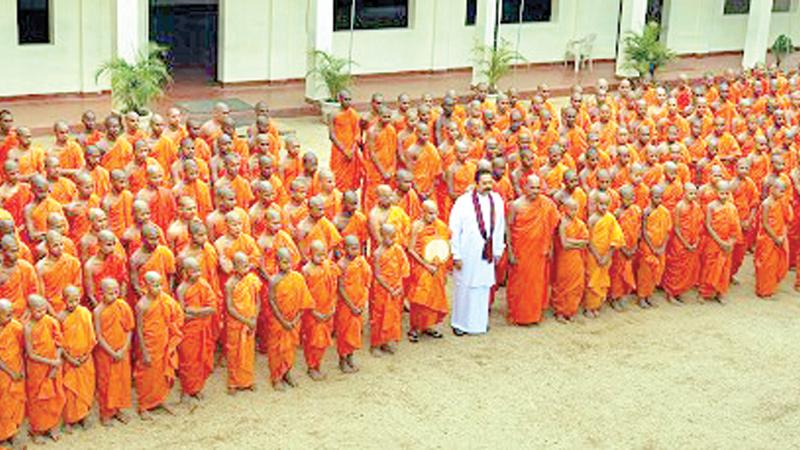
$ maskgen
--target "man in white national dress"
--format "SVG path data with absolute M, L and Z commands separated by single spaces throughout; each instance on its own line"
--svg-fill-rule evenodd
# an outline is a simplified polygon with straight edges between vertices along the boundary
M 495 264 L 503 253 L 505 245 L 505 227 L 504 204 L 502 198 L 492 190 L 494 181 L 490 170 L 481 167 L 475 175 L 475 188 L 469 190 L 457 199 L 451 211 L 449 225 L 452 235 L 451 242 L 454 271 L 454 297 L 451 321 L 454 334 L 458 336 L 475 333 L 485 333 L 488 329 L 488 314 L 490 290 L 495 283 Z

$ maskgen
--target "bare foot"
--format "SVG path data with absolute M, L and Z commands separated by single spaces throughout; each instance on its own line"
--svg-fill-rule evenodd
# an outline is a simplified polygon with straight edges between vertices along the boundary
M 658 306 L 655 301 L 650 298 L 646 298 L 645 300 L 648 305 L 652 308 L 657 308 Z
M 101 426 L 106 427 L 111 427 L 112 425 L 112 418 L 105 418 L 101 417 L 100 420 L 100 422 Z
M 286 390 L 286 386 L 284 382 L 281 380 L 272 383 L 273 389 L 276 391 L 282 392 Z
M 647 309 L 651 307 L 650 306 L 648 302 L 644 299 L 639 299 L 638 304 L 639 307 L 643 309 Z
M 728 303 L 725 297 L 718 295 L 715 299 L 720 305 L 724 305 Z
M 350 368 L 352 371 L 352 373 L 355 373 L 359 371 L 359 367 L 355 364 L 353 355 L 351 354 L 347 356 L 347 363 Z
M 204 394 L 201 392 L 196 392 L 193 397 L 198 400 L 203 400 L 204 398 Z
M 246 389 L 251 392 L 256 392 L 257 390 L 257 386 L 256 384 L 252 384 Z
M 731 278 L 731 284 L 734 285 L 739 285 L 740 283 L 737 277 L 736 278 L 735 276 Z
M 588 318 L 592 318 L 592 314 L 590 310 L 586 309 L 584 309 L 584 313 L 583 311 L 584 316 Z
M 292 377 L 291 371 L 287 371 L 283 378 L 284 382 L 289 386 L 293 388 L 297 387 L 299 385 L 296 380 Z
M 232 387 L 228 387 L 227 390 L 227 394 L 230 396 L 236 395 L 237 389 Z
M 174 410 L 169 406 L 165 403 L 161 405 L 161 409 L 164 410 L 167 414 L 172 415 L 174 416 L 175 414 Z
M 319 370 L 315 369 L 309 369 L 307 373 L 308 373 L 309 377 L 314 381 L 321 381 L 325 379 L 325 375 L 320 372 Z
M 347 363 L 346 357 L 340 357 L 339 361 L 339 365 L 338 365 L 341 372 L 346 373 L 350 373 L 349 370 L 349 366 Z
M 53 441 L 55 442 L 59 441 L 61 436 L 60 433 L 57 428 L 52 428 L 48 433 L 49 438 Z
M 383 345 L 379 348 L 384 352 L 390 354 L 395 354 L 397 350 L 396 344 L 392 343 L 388 343 Z
M 379 348 L 375 347 L 371 347 L 370 350 L 370 354 L 374 357 L 381 357 L 382 355 L 382 354 Z
M 30 433 L 29 435 L 32 443 L 38 445 L 42 445 L 43 443 L 40 435 L 34 433 Z
M 65 424 L 64 426 L 64 430 L 65 434 L 71 435 L 73 432 L 73 425 L 69 424 Z
M 140 410 L 138 413 L 141 420 L 144 421 L 149 421 L 153 420 L 151 415 L 148 411 L 144 410 Z
M 556 314 L 555 317 L 556 321 L 560 323 L 564 324 L 568 323 L 568 321 L 565 317 L 560 314 Z
M 124 412 L 120 411 L 119 411 L 114 415 L 114 419 L 124 424 L 127 424 L 130 420 L 130 418 Z

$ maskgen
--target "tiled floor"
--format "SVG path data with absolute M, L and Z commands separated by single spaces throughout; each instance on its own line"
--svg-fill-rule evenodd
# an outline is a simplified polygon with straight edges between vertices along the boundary
M 194 99 L 214 99 L 237 98 L 252 104 L 260 100 L 267 101 L 275 117 L 293 117 L 316 114 L 314 107 L 305 101 L 303 80 L 272 84 L 222 86 L 207 81 L 201 70 L 182 70 L 175 73 L 176 81 L 155 109 L 162 110 L 178 101 Z M 53 121 L 64 119 L 73 124 L 77 123 L 82 112 L 90 108 L 101 116 L 111 109 L 110 95 L 66 95 L 46 97 L 0 100 L 0 109 L 7 108 L 13 111 L 17 126 L 27 126 L 33 129 L 35 135 L 49 134 Z M 467 69 L 446 72 L 425 74 L 389 74 L 358 79 L 353 89 L 354 99 L 357 105 L 364 106 L 373 92 L 382 92 L 387 100 L 394 99 L 400 92 L 407 92 L 415 99 L 428 92 L 440 97 L 447 89 L 454 89 L 459 93 L 469 92 L 471 74 Z M 556 95 L 564 94 L 572 84 L 593 85 L 600 77 L 615 81 L 613 61 L 595 62 L 593 71 L 583 70 L 577 74 L 570 68 L 559 64 L 518 67 L 500 84 L 504 88 L 515 86 L 523 92 L 532 91 L 539 83 L 547 83 Z M 685 57 L 677 59 L 660 72 L 660 79 L 675 79 L 681 72 L 695 78 L 708 71 L 717 72 L 730 67 L 740 67 L 741 55 L 732 53 L 702 57 Z

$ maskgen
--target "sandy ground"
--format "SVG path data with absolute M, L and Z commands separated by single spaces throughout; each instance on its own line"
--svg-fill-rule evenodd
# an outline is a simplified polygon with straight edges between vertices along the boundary
M 457 338 L 448 332 L 442 341 L 424 340 L 415 345 L 404 342 L 395 356 L 375 358 L 362 351 L 356 353 L 361 373 L 345 376 L 335 369 L 335 351 L 329 351 L 324 366 L 329 378 L 316 384 L 306 377 L 300 351 L 295 371 L 301 386 L 283 394 L 269 389 L 267 362 L 262 356 L 257 360 L 258 392 L 227 396 L 224 391 L 225 370 L 217 369 L 208 382 L 205 401 L 195 406 L 178 405 L 175 418 L 157 412 L 153 423 L 133 419 L 129 425 L 100 428 L 93 413 L 91 427 L 46 447 L 91 449 L 124 448 L 451 448 L 597 447 L 601 448 L 797 448 L 800 444 L 800 365 L 796 343 L 800 341 L 800 295 L 792 291 L 793 271 L 785 281 L 775 302 L 757 300 L 753 294 L 753 272 L 749 257 L 739 276 L 743 283 L 732 288 L 729 305 L 703 304 L 690 295 L 684 307 L 665 304 L 659 294 L 658 308 L 644 311 L 632 306 L 623 314 L 606 309 L 597 320 L 579 318 L 575 324 L 561 325 L 550 318 L 538 327 L 518 328 L 505 325 L 505 299 L 501 296 L 491 316 L 492 329 L 487 336 Z M 296 130 L 308 149 L 327 150 L 324 130 L 311 119 L 286 120 L 283 125 Z M 177 401 L 177 386 L 171 402 Z

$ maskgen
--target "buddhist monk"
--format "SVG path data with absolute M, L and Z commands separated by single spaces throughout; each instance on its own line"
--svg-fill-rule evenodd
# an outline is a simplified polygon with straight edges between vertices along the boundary
M 126 298 L 129 284 L 127 258 L 124 253 L 118 251 L 119 242 L 110 230 L 103 230 L 97 233 L 98 249 L 97 253 L 88 259 L 83 266 L 85 295 L 90 308 L 95 308 L 101 300 L 100 284 L 104 278 L 113 278 L 117 281 L 121 296 Z
M 150 124 L 151 131 L 149 139 L 151 150 L 150 155 L 159 162 L 168 180 L 170 177 L 170 171 L 173 164 L 178 157 L 178 147 L 174 140 L 169 137 L 165 132 L 167 126 L 166 122 L 162 116 L 158 114 L 154 114 L 151 119 Z
M 343 238 L 349 235 L 355 236 L 360 242 L 365 243 L 367 242 L 369 235 L 367 224 L 367 216 L 358 209 L 359 203 L 358 193 L 352 191 L 348 191 L 343 194 L 342 212 L 334 218 L 333 223 Z
M 101 206 L 108 216 L 108 225 L 117 237 L 121 239 L 126 230 L 133 225 L 133 206 L 134 196 L 127 188 L 127 174 L 122 170 L 115 170 L 111 172 L 111 190 L 102 198 Z
M 105 119 L 105 129 L 106 135 L 104 140 L 98 143 L 103 151 L 103 155 L 101 161 L 102 166 L 110 172 L 116 169 L 124 169 L 133 159 L 133 149 L 132 145 L 123 134 L 120 122 L 117 117 L 112 115 Z
M 179 363 L 178 373 L 181 384 L 181 400 L 186 396 L 196 399 L 203 399 L 202 391 L 209 376 L 213 369 L 216 331 L 212 328 L 216 325 L 213 317 L 217 314 L 219 299 L 215 291 L 203 276 L 200 265 L 194 257 L 187 257 L 181 260 L 183 275 L 183 281 L 176 290 L 177 299 L 184 312 L 184 323 L 182 329 L 183 338 L 178 348 Z
M 33 294 L 38 294 L 42 293 L 42 287 L 35 268 L 28 262 L 19 258 L 20 244 L 12 234 L 1 237 L 0 248 L 2 252 L 2 266 L 0 266 L 0 297 L 9 300 L 12 304 L 15 319 L 27 318 L 28 311 L 27 298 Z
M 595 210 L 589 218 L 587 225 L 589 229 L 589 238 L 587 264 L 586 296 L 584 305 L 586 317 L 597 317 L 602 306 L 606 299 L 610 284 L 610 268 L 613 255 L 618 249 L 626 244 L 623 232 L 616 218 L 608 210 L 610 198 L 607 194 L 601 193 L 596 197 Z
M 444 176 L 447 192 L 446 202 L 441 206 L 446 209 L 442 219 L 446 221 L 449 217 L 449 211 L 457 198 L 465 193 L 468 188 L 472 185 L 477 168 L 476 164 L 471 160 L 469 160 L 469 149 L 465 142 L 457 142 L 455 146 L 455 160 L 445 171 Z
M 365 211 L 370 211 L 376 202 L 376 186 L 383 184 L 388 184 L 393 180 L 397 166 L 397 139 L 396 132 L 391 124 L 391 111 L 387 108 L 382 108 L 380 112 L 380 119 L 372 127 L 367 130 L 364 153 L 364 184 L 362 191 L 364 196 L 363 205 Z
M 294 231 L 293 237 L 299 248 L 302 256 L 305 261 L 309 260 L 310 254 L 309 247 L 311 242 L 315 240 L 321 240 L 326 249 L 332 249 L 338 246 L 341 242 L 342 238 L 338 231 L 331 221 L 325 215 L 325 202 L 323 196 L 317 195 L 309 199 L 309 215 L 298 223 Z
M 408 296 L 410 307 L 410 329 L 408 335 L 410 343 L 418 342 L 422 333 L 437 340 L 443 337 L 442 333 L 437 328 L 449 311 L 449 307 L 446 295 L 447 265 L 450 258 L 442 259 L 438 257 L 431 259 L 424 258 L 427 245 L 434 241 L 450 242 L 450 231 L 447 224 L 438 218 L 439 212 L 436 203 L 432 200 L 427 200 L 422 204 L 423 212 L 421 217 L 413 223 L 408 248 L 408 252 L 412 262 Z
M 3 167 L 5 175 L 5 180 L 0 187 L 0 207 L 8 211 L 12 216 L 16 223 L 22 224 L 24 219 L 23 211 L 26 205 L 32 200 L 33 196 L 30 185 L 20 181 L 19 165 L 13 160 L 5 160 Z
M 0 445 L 13 445 L 13 441 L 24 419 L 26 398 L 24 361 L 25 349 L 23 325 L 14 316 L 14 308 L 10 300 L 6 298 L 0 298 L 0 411 L 4 412 L 0 416 Z
M 211 197 L 209 185 L 202 179 L 201 180 L 197 162 L 190 159 L 180 161 L 182 168 L 182 172 L 183 176 L 171 190 L 175 198 L 186 196 L 192 199 L 196 203 L 197 215 L 201 220 L 205 220 L 206 218 L 214 209 Z
M 249 390 L 254 391 L 256 387 L 254 379 L 255 361 L 255 336 L 258 316 L 261 305 L 261 298 L 260 291 L 263 284 L 257 275 L 251 272 L 251 265 L 248 255 L 242 252 L 236 252 L 232 257 L 233 274 L 225 284 L 226 313 L 226 348 L 225 353 L 227 360 L 227 390 L 229 395 L 233 395 L 239 390 Z
M 35 173 L 44 173 L 46 153 L 41 147 L 33 143 L 32 134 L 29 128 L 21 127 L 16 130 L 16 137 L 18 138 L 17 145 L 9 148 L 6 156 L 3 157 L 3 162 L 9 159 L 17 162 L 19 166 L 20 174 L 24 179 L 28 178 Z
M 89 227 L 80 237 L 78 248 L 79 248 L 79 255 L 81 262 L 85 262 L 99 251 L 99 239 L 98 234 L 102 231 L 107 229 L 108 222 L 106 213 L 101 208 L 90 208 L 87 212 Z M 120 253 L 124 253 L 124 249 L 120 243 L 118 249 Z
M 333 320 L 337 299 L 337 290 L 340 273 L 339 267 L 328 257 L 328 251 L 324 243 L 320 240 L 313 240 L 309 246 L 309 261 L 301 268 L 313 301 L 313 307 L 302 312 L 301 327 L 301 338 L 308 375 L 312 380 L 317 381 L 324 379 L 324 375 L 321 371 L 321 364 L 326 350 L 332 343 Z
M 123 410 L 131 407 L 131 367 L 130 350 L 133 332 L 136 324 L 132 310 L 126 301 L 120 297 L 119 285 L 114 278 L 104 278 L 100 284 L 102 302 L 96 306 L 93 312 L 95 332 L 97 339 L 94 355 L 97 378 L 97 397 L 101 424 L 108 426 L 113 418 L 126 424 L 129 419 Z
M 793 211 L 782 207 L 782 198 L 785 194 L 787 188 L 781 180 L 775 180 L 770 187 L 770 196 L 765 199 L 761 205 L 760 215 L 762 223 L 758 230 L 754 260 L 756 281 L 755 285 L 756 295 L 765 299 L 772 299 L 780 283 L 786 275 L 790 264 L 787 234 L 788 226 L 793 217 Z
M 653 307 L 654 303 L 651 297 L 656 287 L 660 285 L 664 270 L 665 260 L 665 254 L 669 236 L 672 230 L 672 220 L 670 211 L 662 204 L 664 190 L 658 185 L 653 187 L 651 191 L 650 206 L 643 211 L 642 218 L 642 243 L 638 248 L 636 259 L 637 270 L 636 275 L 638 305 L 643 308 Z
M 97 127 L 97 123 L 96 114 L 90 110 L 86 110 L 81 117 L 81 124 L 84 130 L 77 136 L 77 140 L 83 148 L 87 148 L 90 146 L 94 146 L 103 139 L 103 134 Z
M 507 291 L 508 301 L 508 322 L 518 325 L 533 325 L 540 321 L 544 310 L 548 304 L 548 286 L 554 234 L 558 226 L 560 218 L 558 210 L 552 200 L 541 194 L 541 182 L 538 176 L 530 175 L 524 186 L 524 195 L 510 204 L 507 215 L 506 247 L 508 252 L 509 274 Z
M 188 229 L 189 223 L 197 218 L 197 206 L 195 202 L 191 197 L 183 196 L 178 199 L 178 215 L 167 229 L 166 236 L 167 243 L 171 250 L 176 254 L 180 253 L 189 243 L 190 239 Z
M 95 369 L 93 357 L 93 351 L 97 342 L 93 322 L 92 313 L 86 308 L 80 305 L 81 297 L 81 292 L 78 287 L 70 285 L 64 288 L 62 295 L 66 303 L 66 309 L 58 317 L 63 330 L 63 373 L 65 395 L 64 420 L 67 432 L 72 428 L 78 426 L 85 429 L 87 417 L 91 411 L 95 396 Z
M 331 141 L 331 160 L 330 165 L 333 172 L 339 191 L 355 190 L 359 188 L 360 153 L 359 144 L 361 133 L 359 115 L 351 105 L 352 95 L 347 91 L 337 93 L 341 111 L 332 117 L 329 127 L 329 137 Z M 284 179 L 287 184 L 292 182 Z
M 63 337 L 60 323 L 53 317 L 48 314 L 48 304 L 45 298 L 35 294 L 28 297 L 29 320 L 24 326 L 24 335 L 26 354 L 26 379 L 27 411 L 30 435 L 33 442 L 38 444 L 40 436 L 48 436 L 55 442 L 60 439 L 59 427 L 65 402 L 63 378 Z
M 283 207 L 282 215 L 286 218 L 288 227 L 292 232 L 299 222 L 303 220 L 308 214 L 307 196 L 308 188 L 308 184 L 306 179 L 302 177 L 298 177 L 290 184 L 289 191 L 289 201 Z
M 79 241 L 84 234 L 90 230 L 90 223 L 88 219 L 88 213 L 91 208 L 100 208 L 100 199 L 94 192 L 94 181 L 88 172 L 83 171 L 76 174 L 77 186 L 77 197 L 70 203 L 64 205 L 63 209 L 69 222 L 69 237 L 74 241 Z
M 50 186 L 46 178 L 41 175 L 37 174 L 30 178 L 33 196 L 33 202 L 28 204 L 23 210 L 23 214 L 25 221 L 25 227 L 29 241 L 32 243 L 43 241 L 46 232 L 47 218 L 51 213 L 57 213 L 64 215 L 63 208 L 61 204 L 50 195 Z
M 737 211 L 731 199 L 730 184 L 725 181 L 718 181 L 717 186 L 718 198 L 707 205 L 705 216 L 705 232 L 703 236 L 701 259 L 701 269 L 699 281 L 699 293 L 704 300 L 714 300 L 722 304 L 726 302 L 725 298 L 730 282 L 730 272 L 733 247 L 742 237 L 741 229 Z
M 731 273 L 732 281 L 736 282 L 735 276 L 742 264 L 746 253 L 751 250 L 755 242 L 759 227 L 757 215 L 761 198 L 761 192 L 750 176 L 750 164 L 747 159 L 741 158 L 736 163 L 736 176 L 730 181 L 732 193 L 732 200 L 738 212 L 743 235 L 743 242 L 737 242 L 733 251 Z
M 268 297 L 269 316 L 268 323 L 268 357 L 270 372 L 270 379 L 275 390 L 284 390 L 288 387 L 296 387 L 297 383 L 291 373 L 295 356 L 295 349 L 299 343 L 299 327 L 304 311 L 314 308 L 314 301 L 302 274 L 291 269 L 291 256 L 288 250 L 280 247 L 275 254 L 279 272 L 270 279 Z
M 174 254 L 169 248 L 160 243 L 158 230 L 155 226 L 148 224 L 142 227 L 142 246 L 137 249 L 130 258 L 130 272 L 131 294 L 129 298 L 136 300 L 146 295 L 149 289 L 145 284 L 144 276 L 150 271 L 154 271 L 160 275 L 158 285 L 163 288 L 165 293 L 171 292 L 172 278 L 176 271 Z
M 49 304 L 49 311 L 54 315 L 61 313 L 66 307 L 62 294 L 63 290 L 67 285 L 82 286 L 82 265 L 76 257 L 64 253 L 63 237 L 58 232 L 50 231 L 46 235 L 47 256 L 36 264 L 37 273 L 42 281 L 43 293 Z
M 169 414 L 174 414 L 171 408 L 166 402 L 174 381 L 178 362 L 177 348 L 183 336 L 181 331 L 184 320 L 183 312 L 179 304 L 162 289 L 162 279 L 167 282 L 157 271 L 149 271 L 143 275 L 147 291 L 136 304 L 137 355 L 135 359 L 134 378 L 137 395 L 137 408 L 141 420 L 151 420 L 150 411 L 159 407 Z
M 205 224 L 208 232 L 210 242 L 214 242 L 227 232 L 226 215 L 230 212 L 235 212 L 238 216 L 242 224 L 242 229 L 245 234 L 251 234 L 251 225 L 248 213 L 243 209 L 236 206 L 235 195 L 232 190 L 226 187 L 215 189 L 216 204 L 217 208 L 208 215 L 205 220 Z
M 673 231 L 668 243 L 665 260 L 665 270 L 662 279 L 662 286 L 669 301 L 683 302 L 682 295 L 696 286 L 700 269 L 700 254 L 699 250 L 701 235 L 703 228 L 704 214 L 697 200 L 697 187 L 692 183 L 687 183 L 684 187 L 684 197 L 676 206 L 673 212 Z
M 68 178 L 61 175 L 62 171 L 58 158 L 53 156 L 48 156 L 45 160 L 45 174 L 47 179 L 50 184 L 50 195 L 57 201 L 62 204 L 66 204 L 71 202 L 77 197 L 78 193 L 77 188 L 74 182 Z
M 407 214 L 412 221 L 420 218 L 422 214 L 422 209 L 421 205 L 422 201 L 413 186 L 413 174 L 405 169 L 399 169 L 396 174 L 395 180 L 396 188 L 397 205 Z
M 396 228 L 387 222 L 380 226 L 380 237 L 379 246 L 374 250 L 372 269 L 374 280 L 370 301 L 370 351 L 372 355 L 378 357 L 384 354 L 395 354 L 402 333 L 403 287 L 403 280 L 410 275 L 410 267 L 405 251 L 401 245 L 396 242 Z
M 361 255 L 362 249 L 361 243 L 355 235 L 347 235 L 344 239 L 344 254 L 338 263 L 341 275 L 338 280 L 338 299 L 334 323 L 339 359 L 339 368 L 344 373 L 356 373 L 359 369 L 355 363 L 353 353 L 362 346 L 362 330 L 363 312 L 366 307 L 369 294 L 369 287 L 372 283 L 372 271 L 365 257 Z
M 377 204 L 368 212 L 368 229 L 371 240 L 371 246 L 375 247 L 379 246 L 381 241 L 380 232 L 381 225 L 385 224 L 389 224 L 395 227 L 397 241 L 406 246 L 411 224 L 409 216 L 399 207 L 394 205 L 394 194 L 390 186 L 386 185 L 379 185 L 376 189 Z
M 408 168 L 414 176 L 413 186 L 415 190 L 422 199 L 434 198 L 434 188 L 435 182 L 440 176 L 443 170 L 441 161 L 438 151 L 434 145 L 430 140 L 430 132 L 428 126 L 424 124 L 420 124 L 417 128 L 417 142 L 408 149 Z
M 162 230 L 167 230 L 177 211 L 175 200 L 170 189 L 163 186 L 163 171 L 160 165 L 148 165 L 147 172 L 147 186 L 136 194 L 136 200 L 144 201 L 148 206 L 150 210 L 152 221 Z
M 214 246 L 217 252 L 219 259 L 219 265 L 223 274 L 231 274 L 234 270 L 232 262 L 233 255 L 238 252 L 242 252 L 247 255 L 253 265 L 258 265 L 261 257 L 261 251 L 253 237 L 243 232 L 242 228 L 242 223 L 239 216 L 236 212 L 232 211 L 227 213 L 225 217 L 227 228 L 226 233 L 215 241 Z
M 578 216 L 579 205 L 574 199 L 567 199 L 564 204 L 563 215 L 558 226 L 558 236 L 555 241 L 554 270 L 552 293 L 553 297 L 552 301 L 555 319 L 562 323 L 567 323 L 573 319 L 583 298 L 585 287 L 586 249 L 588 245 L 589 233 L 585 223 Z
M 205 122 L 200 129 L 200 134 L 209 146 L 213 146 L 213 142 L 223 133 L 222 125 L 226 118 L 228 118 L 230 113 L 230 108 L 225 102 L 219 102 L 214 105 L 212 113 L 212 118 Z

